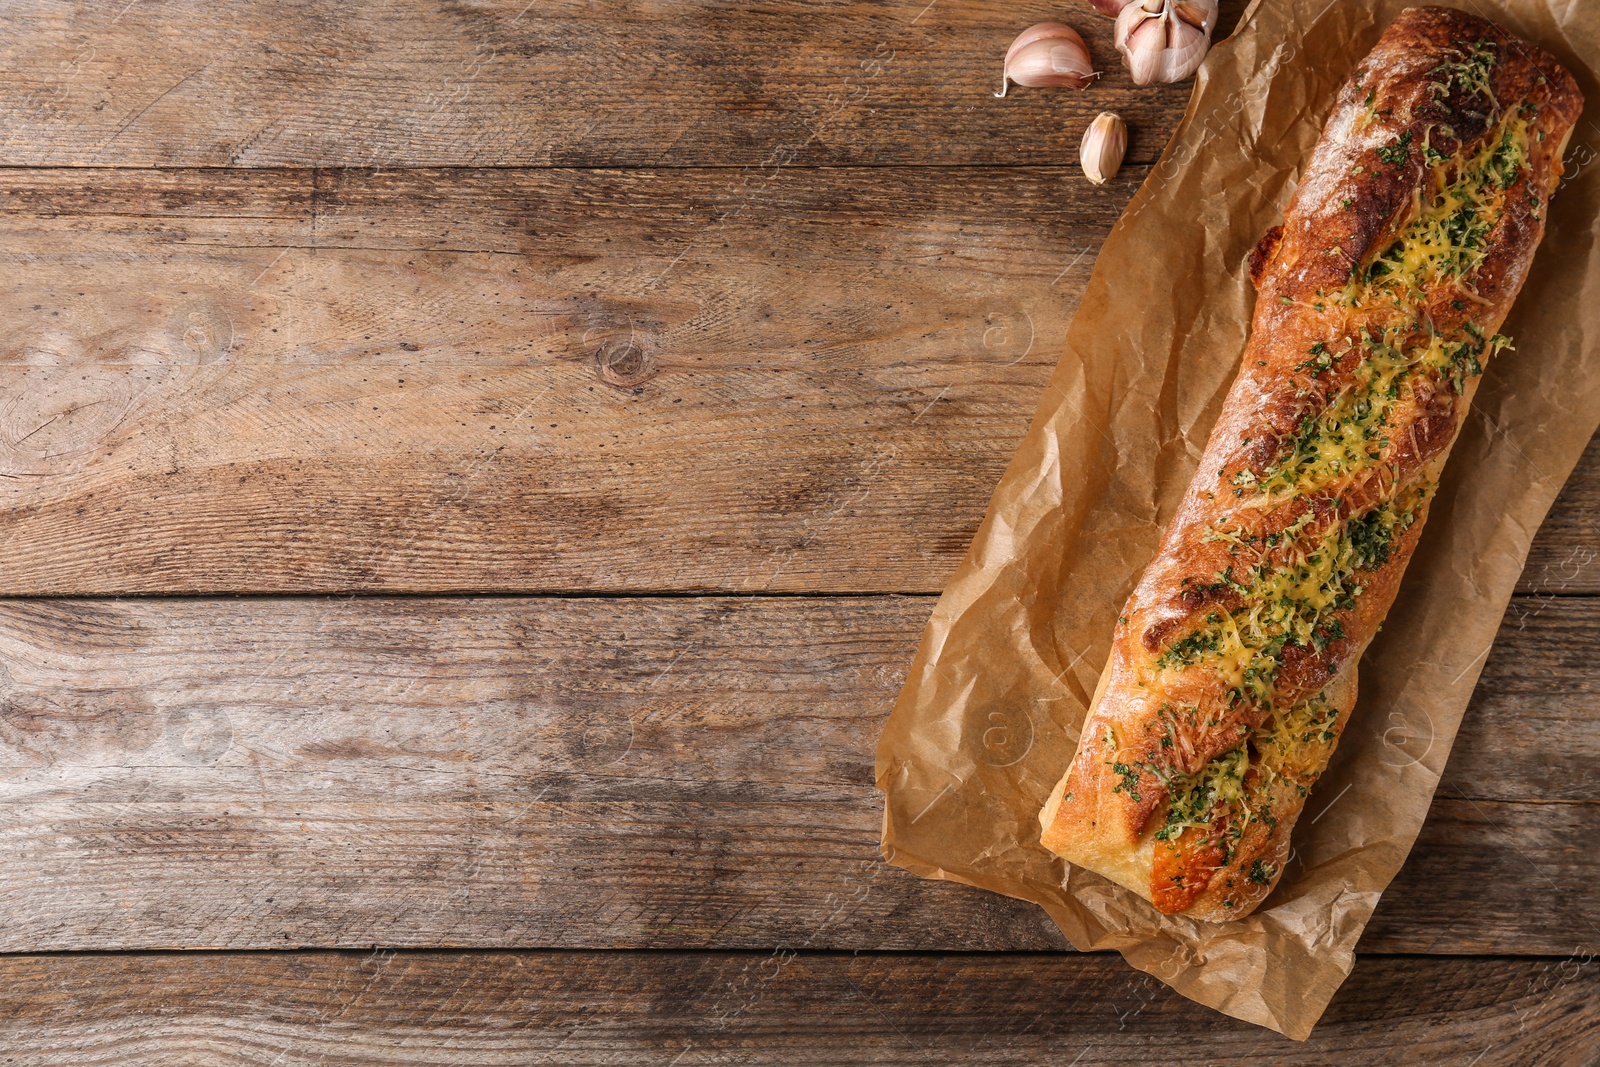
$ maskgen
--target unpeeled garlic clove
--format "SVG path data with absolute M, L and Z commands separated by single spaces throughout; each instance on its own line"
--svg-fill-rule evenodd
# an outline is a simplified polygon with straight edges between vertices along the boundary
M 1002 89 L 994 96 L 1005 97 L 1010 82 L 1029 87 L 1063 86 L 1082 89 L 1100 74 L 1093 69 L 1087 47 L 1078 32 L 1063 23 L 1048 22 L 1037 24 L 1022 32 L 1013 42 L 1008 50 L 1003 68 Z
M 1009 46 L 1006 57 L 1006 63 L 1009 64 L 1020 49 L 1038 40 L 1055 38 L 1076 39 L 1081 45 L 1082 39 L 1071 26 L 1058 22 L 1040 22 L 1022 31 Z
M 1217 5 L 1213 2 L 1208 9 L 1207 5 L 1196 0 L 1175 0 L 1173 7 L 1174 14 L 1189 25 L 1208 33 L 1217 14 Z
M 1114 19 L 1131 0 L 1088 0 L 1091 6 L 1104 15 Z
M 1086 177 L 1094 184 L 1104 184 L 1117 174 L 1125 154 L 1127 143 L 1127 129 L 1122 119 L 1113 112 L 1103 112 L 1097 116 L 1086 130 L 1080 143 L 1080 165 Z
M 1126 64 L 1136 84 L 1147 85 L 1158 80 L 1163 67 L 1163 54 L 1167 47 L 1169 34 L 1166 26 L 1157 20 L 1139 18 L 1131 21 L 1131 26 L 1126 37 L 1118 36 L 1118 49 L 1123 53 Z
M 1115 29 L 1116 45 L 1136 83 L 1173 82 L 1189 77 L 1199 66 L 1210 46 L 1210 36 L 1217 18 L 1217 0 L 1133 0 L 1119 12 Z

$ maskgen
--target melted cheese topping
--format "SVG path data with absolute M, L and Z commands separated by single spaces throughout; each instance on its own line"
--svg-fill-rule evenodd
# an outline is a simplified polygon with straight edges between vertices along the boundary
M 1325 764 L 1337 738 L 1336 711 L 1321 694 L 1287 709 L 1275 706 L 1275 681 L 1285 645 L 1321 649 L 1345 636 L 1337 614 L 1350 609 L 1364 590 L 1358 576 L 1387 564 L 1392 540 L 1415 521 L 1430 486 L 1392 486 L 1374 508 L 1318 530 L 1310 529 L 1311 513 L 1265 541 L 1220 527 L 1207 540 L 1231 541 L 1230 555 L 1256 560 L 1236 574 L 1237 563 L 1195 588 L 1232 593 L 1243 606 L 1206 615 L 1203 626 L 1169 646 L 1154 664 L 1157 671 L 1183 671 L 1201 665 L 1228 684 L 1232 701 L 1249 700 L 1266 709 L 1266 719 L 1244 741 L 1186 777 L 1143 764 L 1168 787 L 1166 823 L 1154 836 L 1183 851 L 1205 839 L 1219 839 L 1228 856 L 1249 820 L 1271 814 L 1252 810 L 1252 798 L 1280 776 L 1288 775 L 1303 795 Z M 1378 323 L 1360 333 L 1358 359 L 1340 374 L 1345 383 L 1306 418 L 1262 477 L 1246 469 L 1233 476 L 1234 495 L 1259 494 L 1269 507 L 1280 497 L 1309 495 L 1386 462 L 1397 408 L 1411 399 L 1425 378 L 1450 383 L 1459 396 L 1488 356 L 1509 344 L 1503 337 L 1487 338 L 1469 322 L 1458 336 L 1443 336 L 1423 327 L 1420 307 L 1450 286 L 1468 300 L 1479 300 L 1469 281 L 1487 253 L 1487 238 L 1504 212 L 1506 195 L 1529 161 L 1529 108 L 1500 124 L 1473 154 L 1434 165 L 1391 245 L 1355 275 L 1336 301 Z M 1307 373 L 1313 393 L 1323 372 L 1348 363 L 1355 347 L 1335 353 L 1318 343 L 1297 370 Z M 1469 89 L 1488 93 L 1487 78 L 1476 77 L 1477 56 L 1449 76 L 1474 80 Z M 1422 148 L 1431 163 L 1435 156 L 1426 138 Z M 1138 769 L 1118 766 L 1134 782 Z
M 1503 211 L 1506 193 L 1529 159 L 1529 116 L 1521 111 L 1500 125 L 1471 158 L 1432 168 L 1428 184 L 1433 191 L 1424 204 L 1419 187 L 1410 222 L 1400 230 L 1394 243 L 1354 277 L 1343 293 L 1341 302 L 1350 307 L 1366 307 L 1385 301 L 1404 309 L 1421 302 L 1425 293 L 1449 285 L 1461 287 L 1470 295 L 1477 296 L 1464 279 L 1480 265 L 1486 253 L 1486 238 Z
M 1154 836 L 1179 848 L 1179 839 L 1189 830 L 1194 841 L 1209 837 L 1221 815 L 1238 817 L 1224 844 L 1225 850 L 1242 835 L 1242 828 L 1252 821 L 1274 819 L 1270 806 L 1259 798 L 1262 783 L 1287 779 L 1304 796 L 1321 772 L 1339 736 L 1338 712 L 1321 693 L 1288 709 L 1274 712 L 1246 741 L 1210 761 L 1193 775 L 1168 776 L 1169 800 L 1165 820 Z
M 1422 379 L 1448 380 L 1458 394 L 1463 391 L 1466 380 L 1481 373 L 1485 359 L 1509 345 L 1509 340 L 1500 335 L 1487 339 L 1469 326 L 1464 337 L 1453 340 L 1429 332 L 1421 342 L 1410 342 L 1392 326 L 1380 336 L 1362 335 L 1363 356 L 1349 373 L 1349 381 L 1318 411 L 1307 415 L 1278 458 L 1260 479 L 1247 469 L 1234 476 L 1232 484 L 1254 487 L 1275 503 L 1285 499 L 1308 496 L 1346 478 L 1375 468 L 1388 456 L 1393 445 L 1396 409 L 1411 402 Z M 1315 378 L 1337 361 L 1323 353 L 1306 364 Z
M 1352 522 L 1331 524 L 1313 537 L 1302 536 L 1310 521 L 1309 513 L 1279 536 L 1276 543 L 1288 545 L 1285 559 L 1264 552 L 1238 577 L 1231 566 L 1200 589 L 1238 592 L 1245 605 L 1230 612 L 1213 612 L 1204 619 L 1208 627 L 1173 645 L 1157 662 L 1157 668 L 1182 669 L 1203 661 L 1241 698 L 1247 696 L 1259 704 L 1270 705 L 1282 649 L 1288 644 L 1319 649 L 1344 636 L 1342 626 L 1330 616 L 1335 611 L 1352 607 L 1364 588 L 1355 578 L 1360 571 L 1375 569 L 1387 561 L 1391 540 L 1414 522 L 1426 493 L 1414 490 L 1403 506 L 1388 502 Z

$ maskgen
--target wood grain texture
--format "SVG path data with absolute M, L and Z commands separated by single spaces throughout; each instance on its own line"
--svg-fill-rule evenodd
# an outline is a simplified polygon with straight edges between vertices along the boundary
M 1133 91 L 1109 46 L 1109 22 L 1049 5 L 946 0 L 670 4 L 396 0 L 380 5 L 15 0 L 1 7 L 0 333 L 0 592 L 938 591 L 957 562 L 1034 407 L 1100 243 L 1180 115 L 1188 86 Z M 1596 1064 L 1593 681 L 1600 604 L 1550 594 L 1600 593 L 1600 446 L 1593 446 L 1540 537 L 1497 646 L 1421 843 L 1363 939 L 1366 951 L 1556 953 L 1553 959 L 1364 957 L 1311 1042 L 1300 1046 L 1191 1004 L 1113 958 L 992 953 L 1064 947 L 1038 908 L 882 865 L 869 751 L 932 602 L 926 598 L 422 600 L 0 601 L 0 898 L 8 916 L 0 949 L 392 944 L 554 947 L 548 951 L 0 956 L 0 1059 L 10 1064 L 1012 1063 L 1379 1063 Z M 1068 15 L 1109 73 L 1095 89 L 990 96 L 1003 47 L 1023 24 Z M 1082 125 L 1103 108 L 1129 119 L 1131 163 L 1107 190 L 1091 189 L 1072 166 Z M 826 949 L 981 949 L 978 955 L 831 956 Z M 571 951 L 559 947 L 735 947 L 751 952 Z
M 634 590 L 937 592 L 962 556 L 1054 364 L 1097 245 L 1114 222 L 1118 194 L 1062 197 L 1084 183 L 1066 168 L 796 170 L 755 192 L 713 171 L 0 171 L 1 318 L 11 327 L 0 340 L 0 525 L 7 543 L 3 593 Z M 1571 593 L 1600 590 L 1600 452 L 1591 452 L 1536 547 L 1532 585 Z
M 1594 594 L 1600 591 L 1600 435 L 1590 443 L 1534 540 L 1519 586 L 1519 590 L 1554 595 Z
M 1298 1043 L 1200 1007 L 1108 955 L 852 956 L 786 953 L 558 953 L 203 954 L 0 958 L 0 1037 L 9 1063 L 22 1067 L 160 1064 L 274 1067 L 334 1063 L 360 1067 L 462 1064 L 793 1064 L 797 1065 L 1073 1063 L 1079 1065 L 1374 1065 L 1404 1062 L 1492 1067 L 1588 1067 L 1600 1042 L 1600 969 L 1589 955 L 1558 959 L 1362 958 L 1309 1042 Z
M 0 345 L 0 527 L 7 542 L 6 593 L 587 589 L 935 590 L 964 549 L 1055 359 L 1072 305 L 1117 205 L 1075 210 L 1057 203 L 1064 170 L 807 171 L 785 179 L 780 195 L 741 205 L 711 172 L 451 172 L 384 174 L 98 172 L 87 193 L 77 173 L 0 173 L 10 273 L 0 291 L 0 317 L 13 326 Z
M 766 169 L 819 164 L 1011 164 L 1074 161 L 1080 133 L 1099 110 L 1119 110 L 1131 126 L 1130 158 L 1148 163 L 1158 155 L 1187 98 L 1190 85 L 1136 89 L 1113 51 L 1110 20 L 1036 0 L 999 6 L 976 0 L 774 0 L 755 8 L 740 2 L 653 3 L 628 0 L 528 4 L 527 0 L 396 1 L 381 5 L 325 5 L 312 0 L 211 4 L 187 0 L 65 5 L 43 0 L 14 0 L 0 12 L 0 63 L 9 74 L 0 93 L 9 165 L 219 166 L 734 166 Z M 1034 22 L 1067 17 L 1082 30 L 1105 77 L 1090 90 L 1023 90 L 996 100 L 1002 56 L 1015 34 Z M 1244 5 L 1230 0 L 1224 33 Z
M 1038 909 L 983 892 L 914 878 L 877 859 L 881 800 L 872 786 L 871 749 L 932 603 L 929 598 L 846 598 L 46 600 L 0 602 L 0 801 L 4 951 L 100 948 L 355 946 L 758 947 L 892 949 L 1054 948 L 1064 944 Z M 1591 676 L 1566 664 L 1600 632 L 1600 602 L 1560 597 L 1506 626 L 1422 840 L 1364 944 L 1368 949 L 1565 953 L 1600 938 L 1593 927 L 1600 873 L 1588 841 L 1600 829 Z

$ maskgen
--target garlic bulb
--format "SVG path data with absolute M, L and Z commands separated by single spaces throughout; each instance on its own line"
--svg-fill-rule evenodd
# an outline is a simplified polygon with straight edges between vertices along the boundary
M 1127 130 L 1124 121 L 1113 112 L 1103 112 L 1087 127 L 1080 144 L 1080 165 L 1086 177 L 1094 184 L 1104 184 L 1115 176 L 1121 165 L 1127 146 Z
M 1208 49 L 1218 10 L 1217 0 L 1131 0 L 1118 14 L 1115 29 L 1115 40 L 1135 83 L 1142 85 L 1183 80 L 1195 72 Z
M 1047 22 L 1037 24 L 1022 32 L 1014 41 L 1008 50 L 1003 68 L 1002 89 L 994 96 L 1004 97 L 1011 82 L 1028 87 L 1062 86 L 1083 88 L 1100 74 L 1093 69 L 1087 48 L 1078 32 L 1063 23 Z

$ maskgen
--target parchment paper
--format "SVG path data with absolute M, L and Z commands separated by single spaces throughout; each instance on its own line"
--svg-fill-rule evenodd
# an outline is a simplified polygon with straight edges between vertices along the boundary
M 1303 1040 L 1352 966 L 1359 934 L 1417 837 L 1461 719 L 1539 524 L 1600 421 L 1600 161 L 1600 5 L 1574 0 L 1466 0 L 1464 7 L 1546 47 L 1574 72 L 1588 101 L 1531 275 L 1504 329 L 1518 345 L 1489 366 L 1394 609 L 1360 667 L 1361 697 L 1331 767 L 1314 791 L 1292 839 L 1295 852 L 1280 886 L 1253 916 L 1222 925 L 1160 915 L 1146 901 L 1098 876 L 1066 865 L 1039 846 L 1038 810 L 1068 764 L 1120 610 L 1182 495 L 1237 367 L 1254 301 L 1245 263 L 1248 250 L 1281 216 L 1340 84 L 1405 2 L 1255 0 L 1232 37 L 1211 50 L 1176 136 L 1106 242 L 1033 425 L 997 489 L 967 558 L 939 601 L 877 750 L 877 783 L 886 795 L 883 855 L 919 875 L 960 881 L 1041 904 L 1079 950 L 1113 949 L 1191 999 Z

